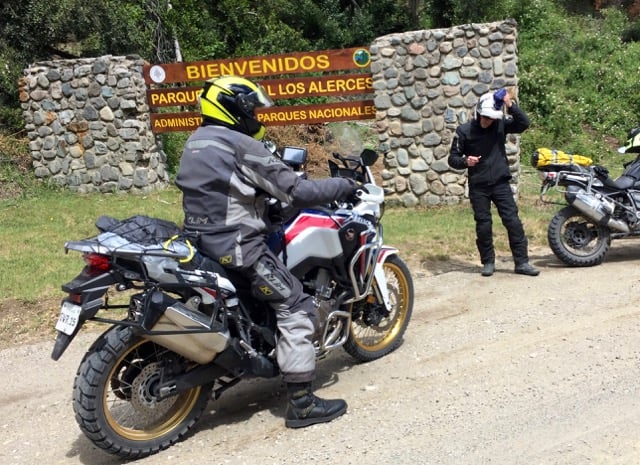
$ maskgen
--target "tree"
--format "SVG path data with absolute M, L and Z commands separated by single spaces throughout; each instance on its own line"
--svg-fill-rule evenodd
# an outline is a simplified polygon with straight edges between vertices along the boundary
M 469 23 L 491 22 L 506 19 L 513 16 L 513 12 L 516 7 L 522 8 L 526 4 L 536 3 L 536 0 L 485 0 L 481 1 L 473 0 L 425 0 L 425 9 L 433 27 L 437 28 Z

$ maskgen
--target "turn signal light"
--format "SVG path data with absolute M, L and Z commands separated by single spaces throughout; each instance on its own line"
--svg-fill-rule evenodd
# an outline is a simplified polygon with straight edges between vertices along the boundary
M 538 171 L 538 175 L 543 182 L 546 182 L 550 183 L 555 182 L 556 179 L 559 173 L 551 171 L 549 172 L 542 171 Z

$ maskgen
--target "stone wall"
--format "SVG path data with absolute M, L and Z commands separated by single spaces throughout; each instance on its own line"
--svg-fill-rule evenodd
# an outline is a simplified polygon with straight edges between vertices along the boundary
M 459 203 L 468 197 L 466 171 L 450 170 L 447 161 L 452 137 L 457 126 L 469 118 L 480 95 L 489 90 L 510 86 L 517 94 L 517 31 L 515 22 L 504 21 L 487 24 L 468 24 L 447 29 L 425 30 L 394 34 L 378 38 L 370 47 L 377 129 L 380 137 L 380 150 L 385 153 L 383 183 L 390 190 L 389 203 L 408 207 Z M 120 192 L 145 193 L 169 184 L 165 156 L 151 131 L 142 60 L 137 57 L 120 57 L 106 56 L 101 58 L 40 62 L 24 72 L 20 94 L 36 177 L 50 179 L 56 184 L 77 192 Z M 510 134 L 506 151 L 512 168 L 514 193 L 517 194 L 519 167 L 519 138 Z
M 373 83 L 375 92 L 376 124 L 379 131 L 381 151 L 385 153 L 385 169 L 382 174 L 384 186 L 396 193 L 388 197 L 391 203 L 405 206 L 453 204 L 468 198 L 466 171 L 451 170 L 447 162 L 451 141 L 457 126 L 471 117 L 479 96 L 488 91 L 509 86 L 513 92 L 517 92 L 517 33 L 515 21 L 506 21 L 487 24 L 470 24 L 446 29 L 417 31 L 385 36 L 377 39 L 371 46 Z M 519 136 L 508 135 L 507 152 L 513 176 L 513 190 L 517 193 L 519 169 Z
M 40 62 L 26 70 L 20 85 L 20 95 L 35 175 L 40 178 L 50 178 L 55 184 L 80 193 L 95 192 L 118 192 L 145 193 L 167 185 L 169 178 L 166 168 L 166 157 L 157 144 L 149 123 L 149 110 L 143 73 L 143 61 L 137 57 L 104 56 L 99 58 Z

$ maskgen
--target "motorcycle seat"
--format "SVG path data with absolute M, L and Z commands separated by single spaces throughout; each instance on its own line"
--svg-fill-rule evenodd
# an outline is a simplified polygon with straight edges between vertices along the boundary
M 610 178 L 603 180 L 603 184 L 608 187 L 610 187 L 621 190 L 625 190 L 636 186 L 637 181 L 634 177 L 626 175 L 622 175 L 614 180 Z

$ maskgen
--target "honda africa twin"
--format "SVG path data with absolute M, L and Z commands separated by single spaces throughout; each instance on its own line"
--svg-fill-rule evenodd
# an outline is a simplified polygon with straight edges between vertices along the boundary
M 178 226 L 169 222 L 137 215 L 124 221 L 102 216 L 96 224 L 101 232 L 93 238 L 65 243 L 65 249 L 82 253 L 86 264 L 79 275 L 61 287 L 67 295 L 62 302 L 52 359 L 58 360 L 87 321 L 110 325 L 87 350 L 78 369 L 73 388 L 73 407 L 80 429 L 98 447 L 126 459 L 145 457 L 165 449 L 184 437 L 196 423 L 210 399 L 217 400 L 225 390 L 248 377 L 276 377 L 279 373 L 275 352 L 278 335 L 274 311 L 253 299 L 244 282 L 197 251 Z M 384 209 L 384 190 L 376 185 L 370 168 L 378 154 L 367 149 L 358 157 L 335 155 L 336 159 L 329 162 L 332 176 L 349 176 L 362 184 L 352 201 L 289 212 L 275 201 L 273 219 L 281 218 L 272 240 L 274 249 L 316 302 L 320 322 L 314 344 L 319 358 L 340 346 L 358 361 L 371 361 L 389 354 L 400 345 L 412 314 L 414 291 L 410 271 L 395 249 L 384 244 L 381 220 Z M 298 168 L 305 164 L 306 150 L 288 148 L 283 153 L 283 160 Z M 112 295 L 125 295 L 124 304 L 112 303 Z

